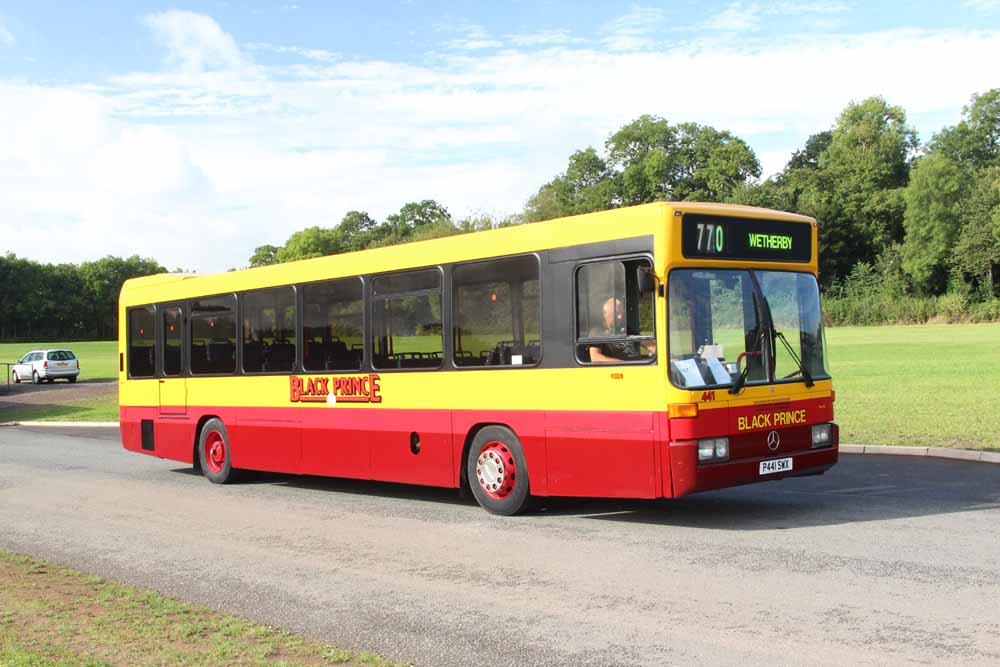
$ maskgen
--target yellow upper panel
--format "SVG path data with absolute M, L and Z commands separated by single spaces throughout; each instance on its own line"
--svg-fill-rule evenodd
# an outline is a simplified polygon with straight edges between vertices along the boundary
M 165 274 L 128 280 L 123 286 L 120 303 L 122 307 L 346 276 L 373 273 L 514 254 L 581 244 L 652 235 L 656 249 L 669 247 L 670 262 L 680 260 L 680 213 L 699 213 L 816 223 L 810 218 L 793 214 L 745 206 L 703 203 L 659 202 L 542 222 L 287 263 L 277 265 L 211 275 Z M 665 271 L 666 256 L 657 250 L 655 271 L 662 276 Z M 758 263 L 764 265 L 789 267 L 787 263 Z M 712 265 L 720 262 L 698 260 L 698 264 Z

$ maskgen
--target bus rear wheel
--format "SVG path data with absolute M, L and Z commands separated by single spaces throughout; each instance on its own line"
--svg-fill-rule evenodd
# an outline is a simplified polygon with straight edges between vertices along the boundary
M 530 497 L 526 462 L 520 441 L 509 428 L 498 426 L 487 426 L 477 433 L 470 447 L 467 460 L 467 478 L 473 494 L 480 505 L 490 513 L 507 516 L 516 514 L 526 509 Z
M 207 421 L 202 428 L 199 438 L 198 454 L 202 472 L 212 483 L 223 484 L 235 481 L 238 471 L 232 467 L 231 458 L 231 450 L 227 432 L 222 421 L 216 417 Z

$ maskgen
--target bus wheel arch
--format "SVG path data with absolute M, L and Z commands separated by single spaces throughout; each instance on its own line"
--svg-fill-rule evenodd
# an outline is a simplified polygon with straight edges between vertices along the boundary
M 513 430 L 502 424 L 484 424 L 469 430 L 463 455 L 463 467 L 466 483 L 479 504 L 490 513 L 509 516 L 519 513 L 528 508 L 531 497 L 526 459 L 521 442 Z

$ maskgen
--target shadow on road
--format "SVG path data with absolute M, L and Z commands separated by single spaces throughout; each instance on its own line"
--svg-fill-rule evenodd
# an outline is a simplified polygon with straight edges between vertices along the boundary
M 575 517 L 593 520 L 743 531 L 793 529 L 944 514 L 985 509 L 1000 509 L 1000 466 L 918 457 L 862 456 L 845 455 L 839 464 L 824 476 L 781 480 L 694 495 L 679 499 L 637 500 L 573 498 L 541 498 L 524 520 L 541 517 Z M 267 473 L 250 473 L 241 484 L 270 484 L 331 493 L 361 495 L 445 506 L 475 506 L 473 498 L 463 497 L 455 490 L 370 481 Z M 188 467 L 174 472 L 198 475 Z M 401 512 L 409 506 L 400 503 Z

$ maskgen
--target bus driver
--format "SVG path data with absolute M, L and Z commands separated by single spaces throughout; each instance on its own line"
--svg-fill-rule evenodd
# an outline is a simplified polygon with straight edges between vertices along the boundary
M 656 351 L 656 340 L 635 341 L 631 340 L 605 342 L 589 346 L 589 354 L 591 362 L 635 361 L 652 357 Z M 605 301 L 602 307 L 602 313 L 603 317 L 602 326 L 593 328 L 589 334 L 594 337 L 615 336 L 626 336 L 626 320 L 623 300 L 615 297 L 611 297 Z

